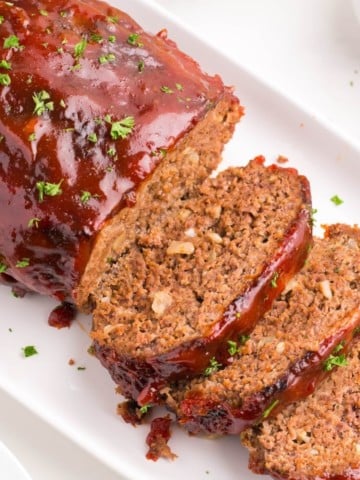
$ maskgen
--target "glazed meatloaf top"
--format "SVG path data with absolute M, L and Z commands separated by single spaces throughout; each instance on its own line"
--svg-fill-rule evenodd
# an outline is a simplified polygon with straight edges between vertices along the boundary
M 2 280 L 18 282 L 28 289 L 55 296 L 60 299 L 73 297 L 99 234 L 124 206 L 134 206 L 141 182 L 149 177 L 169 152 L 169 162 L 174 159 L 174 151 L 181 151 L 180 142 L 192 145 L 195 138 L 187 138 L 207 117 L 207 130 L 219 128 L 219 140 L 210 134 L 207 147 L 199 147 L 200 164 L 206 151 L 209 156 L 198 176 L 203 179 L 219 162 L 222 145 L 230 136 L 241 113 L 238 102 L 218 76 L 212 77 L 202 73 L 196 62 L 178 50 L 175 44 L 166 37 L 166 30 L 151 36 L 126 14 L 98 0 L 18 0 L 14 2 L 0 1 L 0 179 L 0 241 Z M 80 292 L 78 302 L 85 303 L 95 275 L 89 276 L 85 290 Z
M 243 443 L 250 451 L 250 468 L 257 473 L 268 473 L 277 479 L 288 480 L 355 480 L 359 478 L 360 466 L 360 418 L 359 414 L 360 398 L 359 382 L 360 374 L 360 345 L 357 329 L 354 345 L 347 355 L 341 350 L 333 355 L 333 369 L 330 375 L 314 393 L 305 400 L 292 404 L 273 418 L 267 420 L 243 432 L 241 438 Z M 337 234 L 341 235 L 349 250 L 356 251 L 360 255 L 360 236 L 358 231 L 354 237 L 347 227 L 336 226 Z M 342 259 L 343 266 L 348 262 L 349 269 L 345 271 L 341 270 L 338 274 L 347 278 L 352 277 L 352 287 L 359 292 L 360 278 L 360 269 L 353 267 L 353 257 L 350 255 Z
M 147 402 L 150 389 L 159 390 L 162 381 L 202 373 L 213 356 L 229 355 L 226 350 L 220 353 L 226 340 L 252 329 L 258 317 L 266 310 L 289 278 L 303 263 L 311 240 L 310 229 L 310 200 L 307 180 L 293 170 L 274 167 L 264 167 L 262 158 L 258 158 L 245 167 L 230 169 L 206 181 L 191 198 L 180 198 L 171 204 L 154 203 L 151 210 L 140 216 L 135 228 L 136 238 L 124 243 L 124 248 L 102 277 L 94 311 L 93 337 L 95 341 L 95 350 L 118 384 L 123 394 L 142 403 Z
M 235 342 L 228 342 L 228 347 L 233 356 L 227 366 L 221 365 L 206 370 L 203 376 L 169 391 L 167 403 L 177 413 L 180 423 L 193 433 L 201 431 L 208 433 L 238 433 L 250 424 L 257 422 L 282 408 L 288 403 L 311 394 L 315 387 L 334 366 L 334 357 L 345 354 L 360 324 L 360 267 L 359 230 L 338 226 L 327 229 L 326 238 L 316 240 L 304 267 L 289 283 L 283 293 L 274 303 L 272 308 L 257 325 L 249 337 L 241 337 Z

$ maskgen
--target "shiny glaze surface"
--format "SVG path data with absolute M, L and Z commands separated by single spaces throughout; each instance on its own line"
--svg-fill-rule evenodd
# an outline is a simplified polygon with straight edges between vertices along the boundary
M 215 357 L 221 364 L 225 365 L 229 357 L 227 341 L 237 338 L 239 334 L 247 334 L 253 329 L 257 321 L 270 307 L 275 298 L 281 293 L 287 282 L 304 264 L 312 238 L 311 232 L 310 207 L 311 201 L 308 181 L 302 176 L 304 202 L 305 206 L 300 211 L 297 218 L 291 226 L 278 250 L 260 275 L 244 294 L 235 299 L 227 308 L 223 316 L 206 337 L 185 342 L 180 346 L 161 355 L 151 358 L 142 359 L 134 358 L 119 354 L 112 349 L 95 341 L 94 346 L 95 354 L 109 371 L 113 379 L 120 387 L 121 392 L 128 398 L 136 400 L 139 405 L 162 403 L 158 393 L 167 383 L 182 379 L 189 379 L 202 374 L 208 365 L 211 358 Z M 276 287 L 270 285 L 275 271 L 279 278 Z
M 14 279 L 26 289 L 52 295 L 60 300 L 70 299 L 88 260 L 97 232 L 109 218 L 125 205 L 133 205 L 136 201 L 136 190 L 140 183 L 149 176 L 169 148 L 198 122 L 223 94 L 225 89 L 219 77 L 210 77 L 202 73 L 196 63 L 177 49 L 175 44 L 166 38 L 166 30 L 154 36 L 146 34 L 128 15 L 99 1 L 65 0 L 16 0 L 10 2 L 0 1 L 0 72 L 2 80 L 0 89 L 0 259 L 7 276 Z M 130 117 L 134 123 L 126 134 L 117 138 L 112 124 Z M 41 182 L 58 185 L 58 193 L 40 195 Z M 40 108 L 36 109 L 35 97 L 41 95 Z M 8 42 L 15 37 L 18 42 L 9 47 Z
M 349 350 L 360 322 L 360 309 L 356 309 L 351 316 L 348 326 L 325 340 L 320 344 L 318 352 L 309 352 L 296 362 L 279 378 L 277 382 L 267 387 L 262 391 L 256 394 L 250 395 L 240 407 L 231 406 L 225 402 L 221 405 L 213 402 L 211 398 L 198 395 L 190 395 L 180 404 L 178 413 L 180 422 L 189 432 L 196 434 L 201 432 L 211 434 L 238 434 L 255 423 L 263 420 L 264 413 L 274 402 L 278 402 L 266 417 L 269 418 L 291 403 L 305 398 L 313 393 L 317 385 L 327 377 L 329 373 L 323 369 L 324 362 L 338 345 L 344 341 L 342 353 L 346 354 Z

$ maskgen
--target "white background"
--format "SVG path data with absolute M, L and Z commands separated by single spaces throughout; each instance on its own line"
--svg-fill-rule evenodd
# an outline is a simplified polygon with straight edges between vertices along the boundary
M 356 18 L 351 0 L 166 0 L 157 0 L 162 6 L 175 14 L 205 39 L 219 48 L 286 94 L 334 124 L 338 130 L 360 144 L 360 24 Z M 35 417 L 5 394 L 0 393 L 0 439 L 13 450 L 35 480 L 120 480 L 119 476 L 111 471 L 60 434 Z

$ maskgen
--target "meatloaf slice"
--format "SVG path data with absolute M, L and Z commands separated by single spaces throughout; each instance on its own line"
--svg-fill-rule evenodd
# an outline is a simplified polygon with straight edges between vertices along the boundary
M 339 226 L 328 228 L 325 239 L 317 239 L 303 269 L 291 280 L 282 294 L 274 303 L 272 308 L 256 326 L 249 338 L 227 343 L 230 351 L 235 355 L 227 361 L 227 366 L 219 371 L 215 368 L 206 369 L 203 376 L 168 391 L 167 402 L 176 412 L 180 423 L 193 433 L 201 432 L 222 434 L 227 433 L 238 433 L 251 424 L 259 421 L 282 408 L 287 404 L 311 394 L 316 386 L 336 364 L 336 358 L 345 354 L 360 323 L 360 230 Z
M 294 403 L 288 406 L 274 417 L 266 420 L 247 430 L 241 435 L 242 442 L 250 451 L 249 467 L 256 473 L 269 474 L 277 479 L 288 480 L 355 480 L 360 478 L 360 346 L 359 332 L 357 329 L 355 341 L 348 355 L 342 354 L 342 350 L 333 354 L 332 365 L 338 365 L 315 392 L 305 400 Z M 359 294 L 360 284 L 360 273 L 359 262 L 353 266 L 353 254 L 348 255 L 341 261 L 345 268 L 338 273 L 350 281 L 351 288 Z M 343 237 L 348 246 L 348 251 L 353 251 L 360 255 L 359 243 L 359 233 L 355 237 L 350 234 L 347 238 L 346 228 Z M 348 297 L 344 297 L 342 304 L 348 302 Z M 336 227 L 339 233 L 343 227 Z
M 129 227 L 130 234 L 121 240 L 122 246 L 101 279 L 95 301 L 93 326 L 94 350 L 125 396 L 135 400 L 141 405 L 157 402 L 157 392 L 171 381 L 183 378 L 190 378 L 203 373 L 214 357 L 223 362 L 228 357 L 227 342 L 251 331 L 257 320 L 266 311 L 289 279 L 304 263 L 311 240 L 309 183 L 294 170 L 263 165 L 264 159 L 259 157 L 245 167 L 229 169 L 215 177 L 207 179 L 197 192 L 169 202 L 161 196 L 141 212 L 135 223 Z

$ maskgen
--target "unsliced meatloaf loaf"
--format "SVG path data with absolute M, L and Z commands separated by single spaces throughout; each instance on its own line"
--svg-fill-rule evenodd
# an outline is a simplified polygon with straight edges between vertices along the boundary
M 160 197 L 169 199 L 188 195 L 218 164 L 224 143 L 229 140 L 242 112 L 239 102 L 218 76 L 211 77 L 202 72 L 196 62 L 181 52 L 163 31 L 156 35 L 148 34 L 126 14 L 98 0 L 19 0 L 11 2 L 0 1 L 0 267 L 2 280 L 24 290 L 31 290 L 76 302 L 81 307 L 87 307 L 89 295 L 105 267 L 115 240 L 132 228 L 133 220 L 142 210 L 151 210 L 153 202 Z
M 273 418 L 266 420 L 247 430 L 241 436 L 242 442 L 250 451 L 249 467 L 256 473 L 270 474 L 274 478 L 284 480 L 356 480 L 360 478 L 360 351 L 359 329 L 356 329 L 354 343 L 348 355 L 341 349 L 333 353 L 330 365 L 334 366 L 333 371 L 315 392 L 305 400 L 293 403 Z M 353 235 L 346 227 L 336 226 L 336 235 L 340 234 L 349 253 L 342 260 L 343 267 L 337 273 L 350 281 L 351 288 L 359 294 L 360 290 L 360 274 L 359 261 L 354 262 L 354 255 L 360 256 L 360 236 L 358 231 Z M 343 305 L 349 301 L 346 295 L 341 301 Z M 358 312 L 360 307 L 358 302 Z
M 122 240 L 122 247 L 101 279 L 95 300 L 93 333 L 95 353 L 109 371 L 123 395 L 136 401 L 141 405 L 158 402 L 157 393 L 170 382 L 202 374 L 212 361 L 224 361 L 228 356 L 227 341 L 237 339 L 239 334 L 248 333 L 294 273 L 303 265 L 311 242 L 310 197 L 308 181 L 294 170 L 263 165 L 264 159 L 260 156 L 245 167 L 229 169 L 214 178 L 209 178 L 198 189 L 196 195 L 183 197 L 169 203 L 161 197 L 139 218 L 131 232 Z
M 228 349 L 233 355 L 226 366 L 210 364 L 202 377 L 169 390 L 167 394 L 167 403 L 177 414 L 180 423 L 193 433 L 203 432 L 220 434 L 240 432 L 250 425 L 284 408 L 286 404 L 305 397 L 312 393 L 317 385 L 336 364 L 336 359 L 346 353 L 360 324 L 360 252 L 359 245 L 360 235 L 359 230 L 338 226 L 328 228 L 325 239 L 315 239 L 314 245 L 304 267 L 289 283 L 283 293 L 274 303 L 272 308 L 257 325 L 249 338 L 240 338 L 233 342 L 228 342 Z

